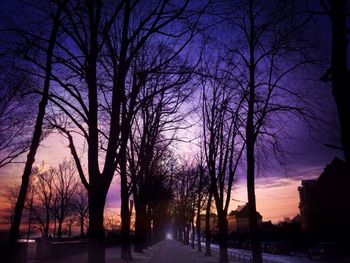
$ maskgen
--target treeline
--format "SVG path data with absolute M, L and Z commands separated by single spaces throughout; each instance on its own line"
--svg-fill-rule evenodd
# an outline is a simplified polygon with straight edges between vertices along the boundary
M 77 226 L 80 231 L 80 236 L 85 236 L 88 223 L 88 200 L 87 193 L 77 176 L 75 165 L 72 161 L 63 161 L 58 167 L 46 169 L 44 165 L 40 167 L 34 167 L 32 173 L 25 204 L 26 216 L 26 221 L 27 231 L 26 236 L 20 237 L 29 239 L 32 233 L 36 233 L 40 232 L 45 238 L 61 238 L 64 232 L 67 237 L 72 237 L 72 227 Z M 12 225 L 14 213 L 14 208 L 18 195 L 19 185 L 12 183 L 4 187 L 2 195 L 9 203 L 9 207 L 3 208 L 2 214 L 3 220 Z

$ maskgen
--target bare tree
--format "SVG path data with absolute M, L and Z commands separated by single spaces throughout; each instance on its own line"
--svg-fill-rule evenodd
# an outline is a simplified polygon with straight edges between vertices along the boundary
M 180 166 L 176 172 L 173 185 L 174 191 L 175 213 L 176 218 L 177 236 L 178 240 L 182 242 L 187 245 L 189 244 L 190 234 L 191 222 L 193 222 L 194 216 L 193 211 L 196 206 L 196 202 L 195 198 L 197 190 L 195 184 L 193 184 L 197 177 L 197 170 L 194 164 L 189 163 L 185 163 Z
M 7 204 L 1 210 L 1 218 L 11 227 L 13 220 L 14 214 L 14 210 L 18 195 L 20 187 L 19 183 L 13 183 L 6 185 L 1 193 L 5 199 Z M 27 231 L 26 236 L 28 241 L 32 228 L 32 223 L 34 215 L 36 197 L 35 194 L 35 189 L 34 187 L 35 181 L 32 177 L 28 189 L 28 193 L 26 197 L 24 208 L 25 214 L 24 218 L 25 218 L 27 226 Z M 38 171 L 38 169 L 33 169 L 33 174 L 36 174 Z
M 75 194 L 73 202 L 73 208 L 76 215 L 76 217 L 77 221 L 80 226 L 80 235 L 82 238 L 85 234 L 84 228 L 87 226 L 88 220 L 88 208 L 89 210 L 88 203 L 88 197 L 86 189 L 80 184 L 79 184 L 75 192 Z
M 238 80 L 244 100 L 244 111 L 240 112 L 245 124 L 244 141 L 246 145 L 247 177 L 247 186 L 249 209 L 249 219 L 252 241 L 252 250 L 253 262 L 262 262 L 258 223 L 256 211 L 255 182 L 256 167 L 255 163 L 258 152 L 261 159 L 272 147 L 272 152 L 281 154 L 278 138 L 288 126 L 288 118 L 296 116 L 304 120 L 314 116 L 311 102 L 305 89 L 298 89 L 303 85 L 290 85 L 286 79 L 296 73 L 306 64 L 316 62 L 312 57 L 313 43 L 305 41 L 303 29 L 310 19 L 310 15 L 306 14 L 296 2 L 290 1 L 270 1 L 269 4 L 252 0 L 241 3 L 230 3 L 229 9 L 238 11 L 228 15 L 233 25 L 240 31 L 236 48 L 232 44 L 229 49 L 236 58 L 238 69 L 232 71 Z
M 76 218 L 74 214 L 72 212 L 68 217 L 68 219 L 66 220 L 67 234 L 69 239 L 72 235 L 72 229 L 73 225 L 76 221 Z
M 242 126 L 239 114 L 242 108 L 243 99 L 237 88 L 234 84 L 236 80 L 230 77 L 230 65 L 225 63 L 220 57 L 212 70 L 206 69 L 207 72 L 211 72 L 212 77 L 206 78 L 203 82 L 202 104 L 203 140 L 203 145 L 207 167 L 210 176 L 213 196 L 218 216 L 219 239 L 220 245 L 220 262 L 228 262 L 227 245 L 227 234 L 228 230 L 227 215 L 227 211 L 230 203 L 232 186 L 235 178 L 237 168 L 244 148 L 244 144 L 240 135 L 240 130 Z
M 150 71 L 142 70 L 144 77 L 148 74 L 147 81 L 142 86 L 137 105 L 138 111 L 135 115 L 130 135 L 130 146 L 128 150 L 129 169 L 131 177 L 132 191 L 134 198 L 136 214 L 135 245 L 135 251 L 140 252 L 146 247 L 146 229 L 151 227 L 144 225 L 150 222 L 146 207 L 151 204 L 152 192 L 150 191 L 152 179 L 152 165 L 158 157 L 157 153 L 164 153 L 174 139 L 175 134 L 181 127 L 184 116 L 178 113 L 179 109 L 188 98 L 192 91 L 192 89 L 188 83 L 193 69 L 186 67 L 186 60 L 183 66 L 187 72 L 180 71 L 176 72 L 179 65 L 180 61 L 176 61 L 174 65 L 165 65 L 160 69 L 154 72 Z M 165 73 L 175 68 L 174 73 L 172 74 Z M 157 53 L 159 58 L 163 53 Z M 165 52 L 170 53 L 167 49 Z
M 324 14 L 328 15 L 331 21 L 332 35 L 332 48 L 331 55 L 332 53 L 331 65 L 325 74 L 320 79 L 326 82 L 331 81 L 332 85 L 332 91 L 337 107 L 341 131 L 341 140 L 342 148 L 346 162 L 350 163 L 350 136 L 349 138 L 350 130 L 350 109 L 348 101 L 350 100 L 347 90 L 350 82 L 349 72 L 347 58 L 348 54 L 347 27 L 347 16 L 348 18 L 347 10 L 348 0 L 334 1 L 328 1 L 320 0 L 320 4 L 324 10 Z
M 204 206 L 205 206 L 206 200 L 210 203 L 208 199 L 209 199 L 210 178 L 207 172 L 207 169 L 205 169 L 205 161 L 202 152 L 199 158 L 198 165 L 197 169 L 198 177 L 196 181 L 197 185 L 197 191 L 196 196 L 197 194 L 196 215 L 196 227 L 197 245 L 198 251 L 202 251 L 201 240 L 201 213 Z
M 19 186 L 15 184 L 11 185 L 8 185 L 4 187 L 1 194 L 6 199 L 8 206 L 1 209 L 2 220 L 3 220 L 11 226 L 13 221 L 13 217 L 14 209 L 18 195 L 19 190 Z
M 164 239 L 170 223 L 170 205 L 172 200 L 173 194 L 172 185 L 174 173 L 174 157 L 170 150 L 167 154 L 166 154 L 163 148 L 159 146 L 156 156 L 157 156 L 152 163 L 151 170 L 152 175 L 151 184 L 151 190 L 152 194 L 150 202 L 150 208 L 148 212 L 150 220 L 148 220 L 148 229 L 151 229 L 151 223 L 152 225 L 152 242 L 158 242 Z M 159 155 L 160 151 L 164 154 Z
M 208 196 L 206 204 L 205 224 L 205 256 L 211 256 L 211 230 L 210 219 L 212 203 L 212 194 L 211 183 L 209 183 L 209 189 Z
M 120 231 L 121 220 L 120 219 L 120 215 L 116 212 L 111 211 L 107 210 L 106 212 L 105 221 L 105 226 L 108 231 L 117 232 L 115 231 Z
M 0 168 L 10 163 L 20 163 L 19 157 L 29 149 L 30 141 L 30 135 L 26 132 L 33 129 L 32 124 L 36 110 L 34 105 L 37 101 L 37 97 L 33 94 L 29 95 L 28 94 L 36 84 L 35 79 L 28 73 L 18 68 L 23 68 L 23 60 L 19 59 L 19 45 L 23 49 L 27 44 L 22 37 L 15 33 L 16 30 L 10 30 L 13 28 L 12 17 L 8 17 L 1 13 L 0 18 L 0 79 Z
M 54 168 L 51 168 L 47 171 L 39 171 L 33 175 L 35 182 L 35 186 L 34 186 L 36 198 L 35 207 L 34 213 L 36 218 L 42 226 L 43 230 L 43 235 L 48 238 L 50 233 L 50 228 L 52 208 L 55 191 L 54 188 L 55 172 Z
M 32 128 L 30 122 L 32 119 L 32 111 L 30 110 L 31 106 L 27 99 L 25 99 L 21 96 L 22 90 L 29 90 L 26 86 L 30 86 L 30 81 L 17 72 L 11 72 L 2 71 L 6 77 L 0 77 L 1 86 L 0 89 L 0 161 L 0 168 L 1 168 L 10 163 L 19 163 L 18 157 L 19 157 L 28 150 L 30 139 L 26 133 L 27 129 Z M 10 74 L 13 81 L 8 80 Z
M 127 149 L 136 100 L 140 87 L 137 79 L 133 82 L 131 66 L 147 42 L 159 40 L 163 48 L 175 38 L 177 50 L 166 60 L 170 60 L 178 55 L 195 35 L 195 30 L 200 14 L 191 14 L 184 16 L 185 12 L 188 8 L 189 1 L 178 2 L 173 4 L 168 1 L 161 1 L 147 2 L 147 9 L 144 1 L 135 1 L 126 0 L 117 2 L 87 1 L 72 1 L 64 10 L 66 16 L 62 24 L 66 36 L 72 44 L 69 49 L 60 44 L 60 55 L 56 58 L 64 68 L 64 72 L 56 72 L 52 78 L 61 86 L 51 93 L 51 101 L 57 114 L 64 114 L 69 122 L 54 124 L 68 138 L 71 151 L 76 163 L 82 182 L 88 191 L 89 199 L 89 236 L 100 240 L 104 237 L 103 222 L 103 211 L 107 193 L 117 167 L 121 184 L 122 252 L 122 258 L 127 259 L 131 258 L 130 249 L 130 221 L 127 161 Z M 87 143 L 87 175 L 83 172 L 80 159 L 77 153 L 75 137 L 72 133 L 81 135 Z M 175 22 L 180 23 L 178 27 L 170 27 Z M 182 21 L 187 22 L 186 27 L 181 27 Z
M 36 120 L 32 138 L 27 159 L 23 173 L 22 177 L 22 181 L 20 189 L 18 198 L 16 203 L 13 223 L 10 230 L 9 239 L 9 243 L 12 247 L 16 242 L 19 234 L 19 230 L 25 199 L 29 184 L 30 176 L 35 159 L 35 156 L 41 139 L 43 122 L 45 114 L 46 106 L 48 102 L 49 90 L 51 77 L 52 65 L 52 55 L 54 50 L 55 44 L 56 39 L 59 31 L 59 22 L 63 9 L 64 3 L 58 3 L 51 17 L 52 26 L 48 38 L 43 41 L 47 44 L 44 52 L 46 59 L 45 66 L 40 68 L 45 74 L 41 99 L 39 106 L 38 114 Z M 25 55 L 25 59 L 32 60 L 29 56 Z M 40 40 L 44 37 L 39 36 Z
M 76 171 L 74 165 L 73 161 L 66 161 L 66 160 L 61 163 L 55 171 L 54 175 L 55 177 L 53 182 L 54 192 L 53 203 L 53 207 L 58 223 L 58 227 L 57 234 L 60 239 L 62 236 L 62 229 L 63 223 L 66 217 L 72 215 L 74 210 L 74 199 L 78 185 L 78 179 L 75 174 Z

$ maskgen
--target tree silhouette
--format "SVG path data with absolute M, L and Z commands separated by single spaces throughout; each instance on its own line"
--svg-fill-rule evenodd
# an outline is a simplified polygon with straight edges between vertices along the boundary
M 315 62 L 312 51 L 313 43 L 305 40 L 304 32 L 305 26 L 310 20 L 310 15 L 302 11 L 297 3 L 293 4 L 291 1 L 264 3 L 257 1 L 250 0 L 244 3 L 233 3 L 231 7 L 238 11 L 231 18 L 233 23 L 241 33 L 237 46 L 229 49 L 236 56 L 238 69 L 235 76 L 239 80 L 244 100 L 244 111 L 240 112 L 245 125 L 244 140 L 246 147 L 247 186 L 249 209 L 249 221 L 252 240 L 252 248 L 253 262 L 262 262 L 258 223 L 256 213 L 255 182 L 256 167 L 255 162 L 259 151 L 259 158 L 268 151 L 268 147 L 272 147 L 274 153 L 277 158 L 281 151 L 279 146 L 278 139 L 288 124 L 287 118 L 295 116 L 304 120 L 314 118 L 314 111 L 305 90 L 299 89 L 298 86 L 289 85 L 285 78 L 290 77 L 306 64 L 310 64 Z
M 54 196 L 53 197 L 53 207 L 54 214 L 58 222 L 58 227 L 57 234 L 60 239 L 62 236 L 62 229 L 63 223 L 66 217 L 73 214 L 74 210 L 74 200 L 77 188 L 78 188 L 78 179 L 75 175 L 75 168 L 73 162 L 64 160 L 53 173 L 54 178 L 53 179 Z
M 16 243 L 19 233 L 20 223 L 26 195 L 28 187 L 33 164 L 35 160 L 35 156 L 41 139 L 43 122 L 45 114 L 46 107 L 48 100 L 51 76 L 52 66 L 52 57 L 55 45 L 56 38 L 58 34 L 59 29 L 59 25 L 58 23 L 62 13 L 64 3 L 60 3 L 51 17 L 52 21 L 52 26 L 49 37 L 46 41 L 47 41 L 47 49 L 45 49 L 46 60 L 45 65 L 42 69 L 45 75 L 43 87 L 41 100 L 39 106 L 38 114 L 36 118 L 35 126 L 25 166 L 22 177 L 22 181 L 18 197 L 15 208 L 15 212 L 12 226 L 11 227 L 9 237 L 9 244 L 11 247 Z M 25 58 L 31 60 L 27 55 Z
M 121 188 L 122 250 L 122 258 L 127 259 L 131 258 L 130 249 L 130 223 L 127 149 L 132 123 L 136 110 L 136 100 L 143 82 L 136 77 L 144 72 L 133 72 L 132 67 L 142 50 L 148 48 L 147 43 L 155 41 L 159 43 L 160 49 L 164 49 L 173 41 L 176 49 L 164 60 L 160 61 L 154 56 L 153 70 L 160 66 L 177 57 L 196 34 L 196 26 L 201 13 L 185 15 L 189 1 L 184 2 L 173 5 L 166 1 L 153 2 L 146 8 L 141 8 L 145 5 L 145 1 L 135 2 L 126 0 L 113 3 L 109 3 L 100 1 L 72 2 L 64 9 L 65 17 L 61 24 L 65 35 L 71 43 L 69 47 L 59 44 L 60 53 L 56 58 L 65 70 L 54 73 L 52 78 L 58 85 L 54 92 L 50 93 L 50 100 L 54 106 L 53 109 L 56 116 L 52 123 L 69 141 L 70 148 L 82 181 L 88 191 L 89 199 L 89 237 L 102 240 L 104 236 L 103 223 L 103 211 L 107 193 L 114 175 L 117 169 L 120 179 Z M 76 145 L 76 140 L 80 135 L 87 143 L 87 174 L 83 171 L 81 162 Z M 179 23 L 179 27 L 174 32 L 166 33 L 174 23 Z M 186 22 L 186 27 L 182 26 L 182 21 Z
M 350 136 L 349 138 L 350 130 L 350 107 L 348 102 L 350 98 L 347 91 L 350 81 L 347 59 L 348 55 L 347 30 L 347 6 L 348 2 L 347 0 L 333 1 L 325 1 L 321 0 L 320 3 L 324 10 L 331 20 L 332 36 L 332 48 L 331 55 L 332 53 L 331 65 L 329 69 L 320 79 L 324 81 L 331 81 L 332 85 L 332 91 L 337 107 L 341 131 L 341 140 L 342 148 L 346 162 L 350 163 Z
M 203 139 L 203 145 L 207 167 L 211 181 L 211 189 L 218 215 L 219 240 L 220 244 L 220 262 L 228 262 L 227 243 L 228 224 L 227 221 L 227 211 L 230 203 L 231 195 L 231 191 L 239 162 L 244 148 L 244 144 L 240 138 L 241 121 L 239 115 L 243 101 L 242 97 L 232 85 L 236 81 L 229 78 L 230 67 L 226 64 L 220 63 L 220 57 L 217 63 L 211 68 L 207 68 L 205 72 L 211 72 L 211 75 L 207 74 L 209 77 L 203 81 L 202 105 Z
M 135 71 L 144 73 L 138 78 L 144 78 L 137 104 L 138 112 L 134 115 L 133 123 L 130 135 L 130 146 L 128 149 L 128 154 L 129 170 L 131 178 L 131 189 L 134 199 L 136 213 L 135 232 L 135 251 L 142 252 L 142 249 L 147 247 L 146 240 L 146 230 L 151 228 L 145 224 L 150 224 L 149 215 L 146 208 L 150 205 L 153 194 L 151 190 L 152 182 L 152 176 L 158 176 L 152 173 L 152 166 L 161 157 L 157 155 L 164 153 L 173 141 L 176 133 L 179 130 L 184 117 L 177 112 L 186 100 L 193 89 L 187 84 L 193 70 L 185 66 L 188 62 L 184 61 L 182 66 L 186 71 L 181 70 L 173 74 L 163 74 L 178 68 L 180 61 L 176 60 L 173 64 L 166 64 L 161 67 L 157 65 L 158 69 Z M 164 56 L 161 49 L 157 56 L 158 57 Z M 169 53 L 169 48 L 163 52 Z

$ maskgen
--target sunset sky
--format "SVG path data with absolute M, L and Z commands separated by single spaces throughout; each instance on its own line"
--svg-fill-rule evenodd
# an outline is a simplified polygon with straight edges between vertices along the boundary
M 318 177 L 323 170 L 327 163 L 331 162 L 335 156 L 341 157 L 341 152 L 329 148 L 323 145 L 333 139 L 331 134 L 327 137 L 312 139 L 303 133 L 301 133 L 288 141 L 289 149 L 294 152 L 288 156 L 288 162 L 286 167 L 282 167 L 276 164 L 266 165 L 257 172 L 256 188 L 257 206 L 258 210 L 262 215 L 264 221 L 271 220 L 276 223 L 286 217 L 292 218 L 300 212 L 298 206 L 299 200 L 298 187 L 303 179 L 313 179 Z M 40 148 L 36 158 L 36 164 L 39 165 L 44 162 L 46 168 L 57 165 L 65 158 L 70 158 L 70 154 L 65 139 L 55 134 L 49 136 L 44 142 Z M 244 204 L 247 200 L 244 172 L 241 172 L 233 189 L 230 210 L 236 209 L 238 205 Z M 15 181 L 19 183 L 23 165 L 17 164 L 12 164 L 0 170 L 0 185 L 5 185 Z M 120 208 L 120 195 L 117 176 L 116 176 L 109 192 L 106 209 L 112 210 Z M 185 156 L 191 152 L 195 147 L 190 144 L 181 144 L 182 150 L 177 149 Z M 330 104 L 332 104 L 332 97 L 330 97 Z
M 299 213 L 298 205 L 299 201 L 298 188 L 302 179 L 310 179 L 318 177 L 326 165 L 332 161 L 335 156 L 342 158 L 341 152 L 324 146 L 327 143 L 339 145 L 339 141 L 337 137 L 336 120 L 337 118 L 332 94 L 330 86 L 322 83 L 317 79 L 317 85 L 319 85 L 319 93 L 324 94 L 322 102 L 326 111 L 329 113 L 328 121 L 331 125 L 326 124 L 318 126 L 318 130 L 314 130 L 309 133 L 308 128 L 304 127 L 302 123 L 295 123 L 295 128 L 287 141 L 283 142 L 284 149 L 289 153 L 286 156 L 286 168 L 276 163 L 258 165 L 256 187 L 257 208 L 263 217 L 264 221 L 271 220 L 276 223 L 286 217 L 292 218 Z M 45 167 L 55 166 L 65 158 L 70 159 L 70 154 L 67 147 L 68 143 L 65 139 L 56 134 L 52 134 L 42 144 L 39 149 L 36 159 L 36 164 L 45 163 Z M 244 204 L 247 200 L 244 171 L 241 171 L 238 177 L 232 193 L 232 198 L 236 200 L 231 201 L 230 210 L 236 209 L 237 206 Z M 0 185 L 3 186 L 12 182 L 20 182 L 20 178 L 23 168 L 23 164 L 12 164 L 0 169 Z M 118 178 L 116 177 L 110 189 L 106 208 L 111 209 L 116 209 L 120 207 L 120 196 L 118 184 Z M 192 145 L 184 143 L 177 147 L 178 152 L 175 153 L 180 156 L 186 156 L 190 149 L 197 148 Z M 0 6 L 4 11 L 6 6 L 10 10 L 14 10 L 14 5 L 6 5 L 1 1 Z M 25 160 L 25 155 L 20 160 Z M 2 206 L 4 201 L 0 200 Z M 328 34 L 327 30 L 323 33 Z

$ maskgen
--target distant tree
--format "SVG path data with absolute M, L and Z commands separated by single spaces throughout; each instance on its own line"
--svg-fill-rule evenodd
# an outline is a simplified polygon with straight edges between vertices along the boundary
M 197 177 L 197 170 L 195 164 L 187 163 L 183 163 L 177 170 L 174 176 L 174 181 L 173 186 L 174 192 L 175 212 L 174 212 L 176 219 L 177 236 L 178 240 L 182 242 L 187 245 L 189 244 L 189 236 L 191 227 L 191 223 L 194 217 L 193 210 L 196 205 L 194 197 L 197 189 L 194 183 Z
M 18 195 L 19 189 L 19 185 L 13 184 L 10 185 L 6 185 L 2 190 L 1 194 L 4 199 L 5 199 L 7 204 L 1 210 L 1 217 L 5 222 L 10 224 L 11 227 L 13 221 L 14 209 Z
M 74 214 L 70 214 L 66 220 L 67 234 L 69 239 L 72 235 L 72 229 L 73 225 L 76 221 L 76 218 Z
M 80 184 L 79 184 L 77 188 L 76 189 L 73 201 L 73 208 L 76 218 L 77 222 L 80 226 L 80 235 L 82 238 L 85 234 L 84 229 L 87 226 L 88 222 L 88 208 L 89 210 L 88 203 L 88 196 L 85 187 Z
M 134 198 L 136 214 L 135 228 L 135 252 L 141 252 L 146 246 L 146 231 L 149 214 L 146 211 L 152 197 L 151 185 L 152 177 L 157 175 L 152 173 L 152 165 L 158 157 L 157 152 L 165 152 L 173 141 L 176 140 L 174 137 L 177 130 L 181 129 L 184 116 L 178 113 L 180 108 L 188 98 L 192 91 L 192 87 L 188 83 L 194 69 L 186 67 L 188 61 L 179 61 L 175 60 L 173 64 L 167 63 L 161 66 L 158 64 L 159 69 L 138 69 L 141 80 L 141 88 L 137 101 L 137 111 L 133 119 L 132 128 L 130 133 L 128 153 L 129 171 L 131 179 L 131 191 Z M 160 53 L 156 52 L 158 57 L 164 57 L 163 60 L 172 53 L 168 50 L 163 51 L 159 49 Z M 182 70 L 175 72 L 181 62 L 182 66 L 186 71 Z M 165 72 L 174 70 L 173 74 L 164 74 Z M 149 55 L 147 51 L 148 56 L 141 60 L 146 60 Z
M 121 222 L 120 217 L 120 216 L 117 212 L 109 211 L 107 209 L 105 217 L 105 227 L 107 231 L 111 231 L 113 232 L 120 231 Z
M 43 230 L 43 236 L 48 237 L 50 233 L 50 226 L 52 218 L 52 211 L 53 201 L 55 193 L 54 184 L 55 176 L 55 172 L 54 168 L 51 168 L 47 171 L 40 171 L 39 168 L 35 168 L 37 172 L 32 175 L 34 177 L 35 183 L 34 187 L 36 198 L 35 205 L 34 214 L 37 220 L 41 226 Z
M 17 199 L 20 186 L 18 183 L 12 183 L 5 185 L 1 192 L 2 197 L 6 200 L 4 206 L 1 210 L 1 219 L 7 224 L 11 227 L 13 221 L 14 213 L 14 209 Z M 28 193 L 26 197 L 24 208 L 25 214 L 25 218 L 27 225 L 27 231 L 26 236 L 29 240 L 29 236 L 32 229 L 33 218 L 35 218 L 34 214 L 36 197 L 35 194 L 35 189 L 34 187 L 35 181 L 32 177 L 28 189 Z M 37 173 L 37 169 L 34 169 L 33 174 Z
M 62 236 L 62 227 L 66 217 L 73 218 L 74 208 L 74 199 L 78 185 L 78 179 L 76 175 L 75 164 L 71 161 L 66 161 L 66 160 L 59 164 L 57 169 L 55 169 L 54 175 L 55 177 L 53 183 L 54 192 L 53 201 L 53 209 L 55 213 L 56 218 L 58 222 L 58 227 L 57 234 L 60 239 Z

